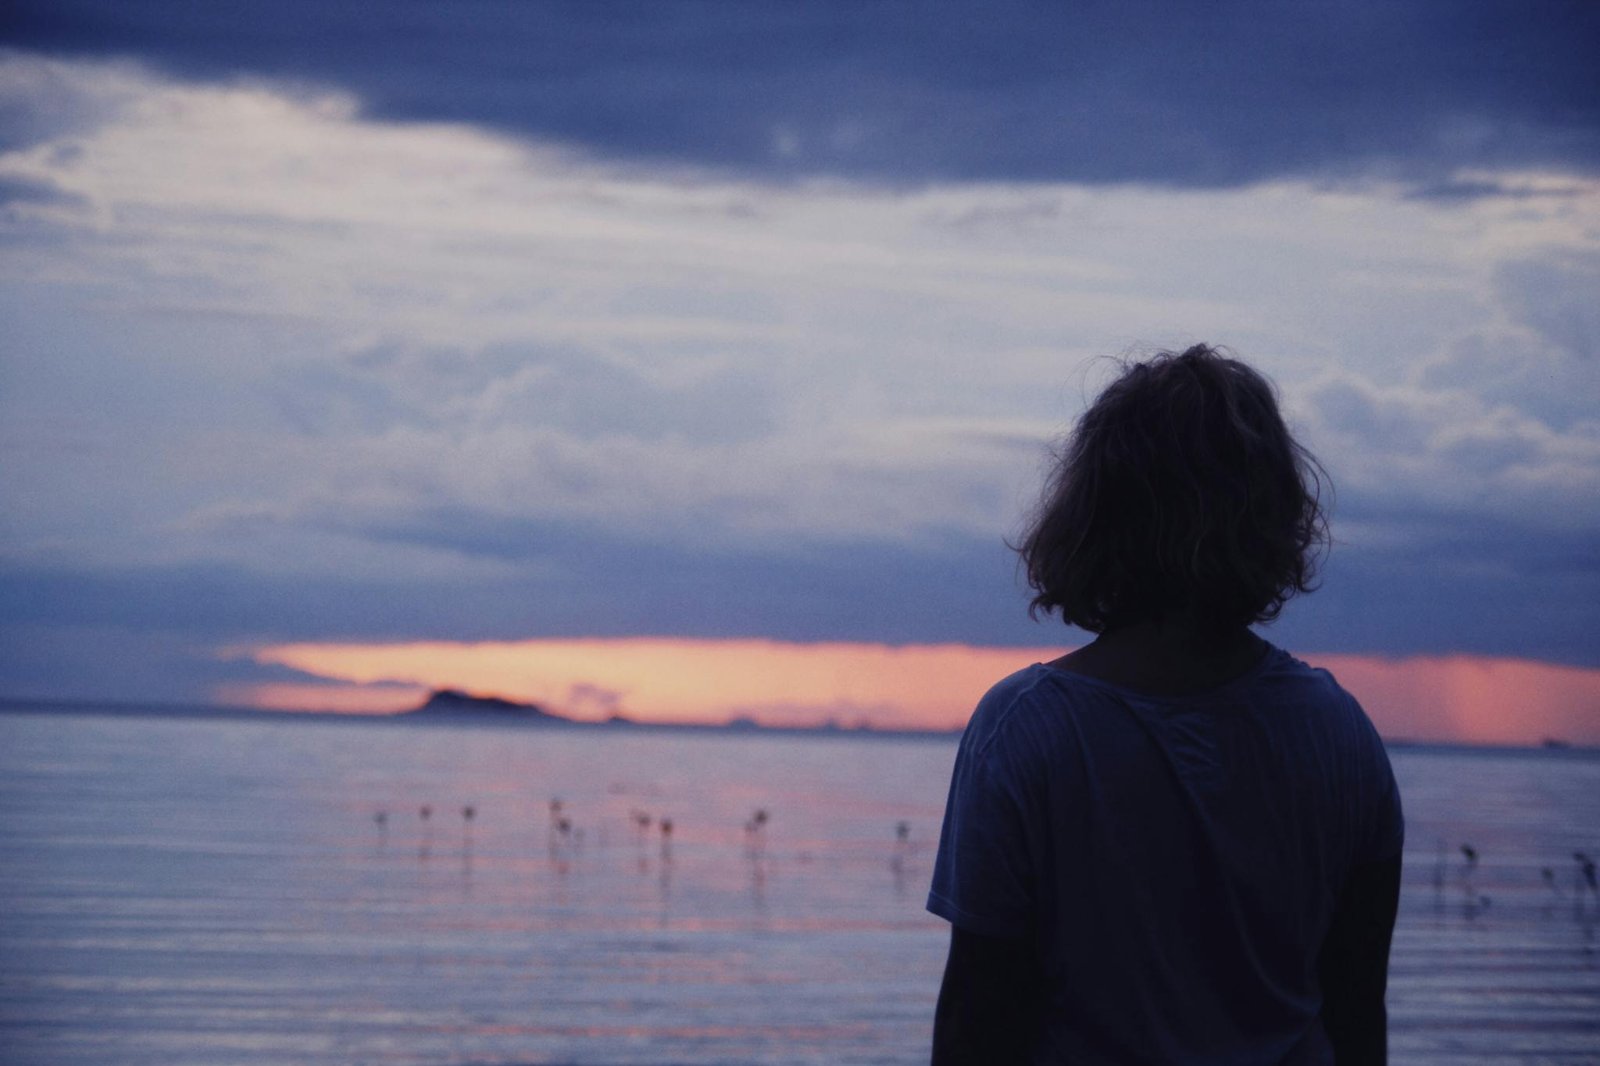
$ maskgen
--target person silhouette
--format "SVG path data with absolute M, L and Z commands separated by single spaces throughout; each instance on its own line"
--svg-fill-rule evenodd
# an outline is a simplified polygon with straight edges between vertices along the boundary
M 1400 797 L 1383 743 L 1361 707 L 1332 678 L 1263 640 L 1251 627 L 1274 619 L 1290 596 L 1311 591 L 1328 532 L 1320 497 L 1326 474 L 1284 425 L 1271 384 L 1249 366 L 1206 345 L 1126 364 L 1076 425 L 1017 549 L 1034 595 L 1030 607 L 1094 634 L 1091 644 L 1003 679 L 980 701 L 959 743 L 927 907 L 952 924 L 949 953 L 934 1019 L 933 1063 L 1380 1063 L 1386 1061 L 1385 989 L 1404 831 Z

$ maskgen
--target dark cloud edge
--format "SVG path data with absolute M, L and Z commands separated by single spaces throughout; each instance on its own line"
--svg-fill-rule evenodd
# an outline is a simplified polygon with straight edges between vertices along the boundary
M 115 4 L 100 0 L 15 0 L 4 28 L 13 47 L 69 57 L 128 57 L 182 79 L 231 79 L 248 76 L 342 88 L 357 95 L 375 119 L 465 122 L 569 145 L 600 159 L 706 168 L 778 180 L 831 177 L 900 185 L 938 181 L 1003 180 L 1231 187 L 1284 177 L 1342 182 L 1377 176 L 1400 180 L 1415 196 L 1446 203 L 1533 193 L 1513 183 L 1463 174 L 1536 165 L 1600 173 L 1600 79 L 1591 56 L 1600 50 L 1600 7 L 1551 3 L 1539 18 L 1505 4 L 1419 0 L 1368 10 L 1229 3 L 1194 12 L 1177 5 L 1083 9 L 995 2 L 977 20 L 960 4 L 672 5 L 609 6 L 546 4 L 507 9 L 495 19 L 465 19 L 447 5 L 395 3 L 380 20 L 363 5 L 313 0 L 241 5 Z
M 0 623 L 42 631 L 164 634 L 200 649 L 274 641 L 465 641 L 628 636 L 1031 646 L 1080 643 L 1086 635 L 1052 621 L 1031 622 L 1012 554 L 996 539 L 953 539 L 917 550 L 889 545 L 814 546 L 804 554 L 713 552 L 590 535 L 587 551 L 568 556 L 552 537 L 550 561 L 568 559 L 550 578 L 548 566 L 529 567 L 525 578 L 461 581 L 398 578 L 383 582 L 328 578 L 310 581 L 219 566 L 152 567 L 111 572 L 13 567 L 0 574 Z M 1544 545 L 1520 565 L 1499 555 L 1498 548 L 1464 554 L 1441 543 L 1390 551 L 1337 549 L 1324 566 L 1320 590 L 1290 603 L 1280 620 L 1264 630 L 1272 640 L 1306 651 L 1394 656 L 1455 653 L 1524 658 L 1573 666 L 1600 667 L 1592 604 L 1600 601 L 1600 565 L 1580 545 Z

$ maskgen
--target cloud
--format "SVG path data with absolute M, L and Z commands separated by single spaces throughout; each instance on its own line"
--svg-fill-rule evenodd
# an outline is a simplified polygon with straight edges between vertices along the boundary
M 49 182 L 32 180 L 18 177 L 0 180 L 0 210 L 7 210 L 14 220 L 20 221 L 27 207 L 82 206 L 81 202 Z
M 1581 195 L 1581 189 L 1559 183 L 1526 181 L 1514 183 L 1487 176 L 1474 176 L 1464 173 L 1459 173 L 1448 178 L 1413 186 L 1406 194 L 1408 198 L 1443 201 L 1469 201 L 1490 198 L 1523 199 L 1544 199 Z
M 524 634 L 714 636 L 758 634 L 793 640 L 839 639 L 913 641 L 930 632 L 975 642 L 1038 641 L 1041 630 L 1028 620 L 1014 580 L 1013 560 L 998 539 L 956 540 L 935 550 L 844 542 L 797 551 L 784 541 L 757 548 L 681 547 L 644 537 L 622 537 L 589 526 L 526 528 L 539 556 L 514 543 L 504 549 L 519 554 L 516 564 L 464 565 L 454 573 L 420 565 L 407 569 L 396 560 L 435 559 L 441 553 L 482 552 L 481 539 L 463 519 L 460 531 L 428 530 L 427 555 L 396 551 L 377 539 L 358 542 L 391 569 L 386 573 L 307 575 L 287 564 L 267 572 L 236 567 L 187 565 L 87 571 L 82 566 L 52 570 L 13 564 L 0 573 L 0 608 L 8 622 L 54 628 L 106 626 L 171 635 L 196 645 L 246 640 L 455 638 L 481 639 Z
M 1190 9 L 1177 5 L 1044 6 L 1016 2 L 907 4 L 810 3 L 511 6 L 468 19 L 449 6 L 404 2 L 377 18 L 363 5 L 302 0 L 209 7 L 160 2 L 132 7 L 109 0 L 15 0 L 7 35 L 21 47 L 58 52 L 137 55 L 185 76 L 228 79 L 241 73 L 343 85 L 383 119 L 466 122 L 623 160 L 724 167 L 774 175 L 842 175 L 899 182 L 988 179 L 1215 187 L 1283 178 L 1387 172 L 1457 196 L 1456 169 L 1554 166 L 1593 173 L 1600 151 L 1592 57 L 1600 43 L 1600 16 L 1582 4 L 1549 5 L 1536 16 L 1488 1 L 1413 0 L 1371 7 L 1292 7 L 1246 0 Z
M 0 313 L 10 328 L 0 403 L 5 610 L 17 625 L 145 627 L 195 640 L 653 635 L 1037 644 L 1002 543 L 1031 499 L 1049 441 L 1112 370 L 1105 354 L 1203 339 L 1228 342 L 1277 378 L 1292 416 L 1334 474 L 1344 523 L 1327 590 L 1291 611 L 1282 631 L 1330 649 L 1463 649 L 1593 662 L 1594 560 L 1583 539 L 1600 506 L 1591 305 L 1600 185 L 1579 173 L 1525 173 L 1504 180 L 1575 190 L 1569 196 L 1413 200 L 1404 182 L 1275 182 L 1235 189 L 1167 190 L 1034 181 L 884 185 L 739 177 L 717 169 L 646 169 L 465 124 L 385 121 L 346 91 L 255 80 L 182 81 L 136 65 L 10 55 L 0 66 L 0 97 L 36 121 L 26 145 L 0 153 L 0 181 L 25 193 L 0 212 Z
M 1600 308 L 1593 296 L 1600 288 L 1600 251 L 1563 251 L 1549 257 L 1507 261 L 1496 273 L 1500 291 L 1512 317 L 1566 356 L 1586 364 L 1586 369 L 1600 380 L 1595 364 L 1600 362 Z
M 1347 377 L 1336 377 L 1309 390 L 1306 420 L 1315 439 L 1340 458 L 1341 480 L 1347 494 L 1367 513 L 1396 506 L 1411 514 L 1472 515 L 1482 522 L 1525 523 L 1551 531 L 1592 529 L 1600 520 L 1600 420 L 1586 420 L 1558 430 L 1539 417 L 1506 404 L 1488 402 L 1466 391 L 1429 391 L 1406 385 L 1383 387 Z
M 9 609 L 0 625 L 0 692 L 7 698 L 110 700 L 138 703 L 175 703 L 208 704 L 227 701 L 228 692 L 259 694 L 268 686 L 326 686 L 328 682 L 298 670 L 218 653 L 216 633 L 129 626 L 113 612 L 84 621 L 18 619 Z

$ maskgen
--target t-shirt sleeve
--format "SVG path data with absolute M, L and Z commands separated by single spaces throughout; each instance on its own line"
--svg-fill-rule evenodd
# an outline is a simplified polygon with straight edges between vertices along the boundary
M 1404 818 L 1399 788 L 1383 741 L 1363 711 L 1359 713 L 1366 749 L 1362 779 L 1366 815 L 1356 857 L 1358 863 L 1382 862 L 1400 855 L 1404 841 Z
M 1034 907 L 1023 811 L 1018 786 L 993 742 L 980 744 L 974 726 L 969 726 L 957 755 L 926 909 L 964 930 L 982 935 L 1016 938 L 1027 934 L 1033 921 Z

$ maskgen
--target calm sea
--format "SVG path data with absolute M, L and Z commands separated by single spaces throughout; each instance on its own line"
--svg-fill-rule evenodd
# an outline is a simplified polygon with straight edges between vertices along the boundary
M 9 1064 L 925 1063 L 947 928 L 921 910 L 955 743 L 951 740 L 601 732 L 359 722 L 0 715 L 0 1059 Z M 1393 755 L 1410 816 L 1406 877 L 1390 990 L 1394 1060 L 1401 1063 L 1600 1063 L 1600 904 L 1572 854 L 1600 855 L 1600 759 L 1589 753 L 1402 750 Z

